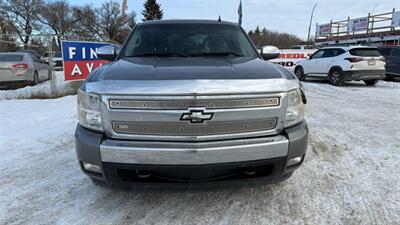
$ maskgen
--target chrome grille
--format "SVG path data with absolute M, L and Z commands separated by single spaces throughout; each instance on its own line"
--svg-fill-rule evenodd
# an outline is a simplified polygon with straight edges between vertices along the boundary
M 212 99 L 214 100 L 206 99 L 208 100 L 202 99 L 174 100 L 131 100 L 115 99 L 109 100 L 109 104 L 111 109 L 174 109 L 186 109 L 189 107 L 205 107 L 209 109 L 229 109 L 240 108 L 263 107 L 268 107 L 279 106 L 280 102 L 280 97 L 268 97 L 266 98 L 237 99 Z
M 114 121 L 113 126 L 114 131 L 118 133 L 130 134 L 149 135 L 172 135 L 189 136 L 198 135 L 221 134 L 239 133 L 248 132 L 253 132 L 257 131 L 268 130 L 275 128 L 277 121 L 276 117 L 272 119 L 241 121 L 212 122 L 204 124 L 196 125 L 191 125 L 185 122 L 159 122 L 155 123 L 147 122 L 136 122 Z
M 200 95 L 142 96 L 138 95 L 134 96 L 107 96 L 103 95 L 101 107 L 104 126 L 106 136 L 115 139 L 140 140 L 175 141 L 198 141 L 221 140 L 249 137 L 269 136 L 280 133 L 283 129 L 283 122 L 286 106 L 286 93 L 272 93 L 267 94 L 215 95 Z

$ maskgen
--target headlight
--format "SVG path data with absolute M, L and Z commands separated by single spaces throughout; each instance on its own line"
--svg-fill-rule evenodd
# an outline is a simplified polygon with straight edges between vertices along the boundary
M 80 125 L 89 129 L 91 129 L 99 131 L 103 131 L 101 116 L 100 109 L 100 99 L 98 95 L 85 93 L 85 92 L 79 89 L 78 92 L 78 118 Z
M 304 118 L 304 104 L 302 98 L 302 94 L 300 89 L 297 89 L 297 90 L 289 92 L 288 93 L 287 97 L 288 105 L 286 113 L 285 121 L 284 126 L 285 128 L 288 127 L 295 125 L 301 122 Z

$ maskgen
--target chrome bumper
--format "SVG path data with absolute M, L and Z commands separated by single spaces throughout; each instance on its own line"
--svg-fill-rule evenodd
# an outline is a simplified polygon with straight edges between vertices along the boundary
M 205 142 L 197 142 L 193 143 L 187 142 L 152 142 L 115 140 L 105 139 L 100 146 L 100 154 L 102 162 L 132 164 L 172 165 L 194 165 L 239 162 L 266 159 L 288 156 L 289 141 L 285 136 L 281 135 L 276 135 L 278 136 L 248 139 Z

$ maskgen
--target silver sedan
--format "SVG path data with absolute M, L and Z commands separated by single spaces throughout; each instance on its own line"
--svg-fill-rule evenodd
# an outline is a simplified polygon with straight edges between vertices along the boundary
M 4 52 L 0 54 L 0 86 L 14 86 L 18 84 L 23 84 L 34 85 L 40 82 L 48 79 L 48 71 L 49 67 L 47 63 L 39 59 L 36 55 L 31 53 L 17 52 Z

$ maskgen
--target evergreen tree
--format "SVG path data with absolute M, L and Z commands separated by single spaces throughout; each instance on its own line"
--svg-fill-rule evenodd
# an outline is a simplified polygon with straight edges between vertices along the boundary
M 146 2 L 144 4 L 144 9 L 142 12 L 143 17 L 144 17 L 143 21 L 150 20 L 161 20 L 163 17 L 163 10 L 161 9 L 161 5 L 155 0 L 146 0 Z
M 258 48 L 262 47 L 260 45 L 261 34 L 261 31 L 259 26 L 257 26 L 254 32 L 255 43 L 257 47 Z

